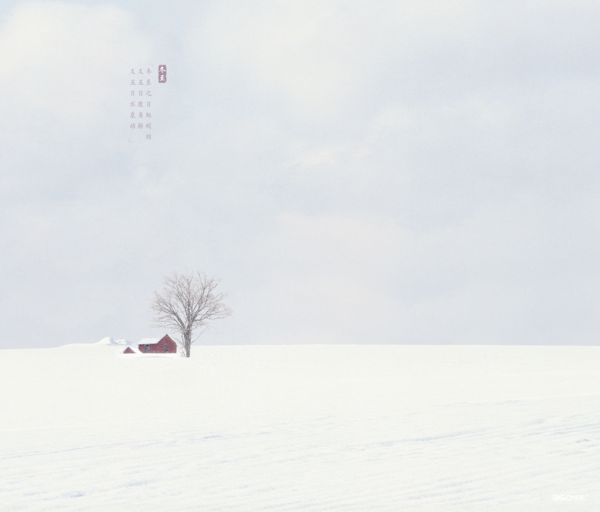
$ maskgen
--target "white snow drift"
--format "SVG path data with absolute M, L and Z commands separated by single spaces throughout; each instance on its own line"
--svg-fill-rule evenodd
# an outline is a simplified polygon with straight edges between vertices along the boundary
M 54 349 L 0 350 L 0 511 L 272 511 L 487 511 L 599 510 L 600 452 L 600 347 L 388 346 L 211 346 L 194 348 L 191 359 L 119 356 L 124 343 L 107 340 L 95 345 L 72 345 Z

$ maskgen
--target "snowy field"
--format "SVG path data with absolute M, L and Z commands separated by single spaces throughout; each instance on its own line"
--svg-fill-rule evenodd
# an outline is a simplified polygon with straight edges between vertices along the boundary
M 54 349 L 0 350 L 0 511 L 362 511 L 596 511 L 600 510 L 600 347 L 389 346 L 198 346 L 192 352 L 192 358 L 119 355 L 116 346 L 72 345 Z

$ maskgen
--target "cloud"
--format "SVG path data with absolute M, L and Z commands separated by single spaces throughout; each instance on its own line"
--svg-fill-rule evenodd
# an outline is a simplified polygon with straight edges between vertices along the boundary
M 147 38 L 140 34 L 128 12 L 116 6 L 83 6 L 70 3 L 42 2 L 17 4 L 0 32 L 0 65 L 3 71 L 0 81 L 0 108 L 3 114 L 0 124 L 1 143 L 8 162 L 2 179 L 4 191 L 9 188 L 16 192 L 25 187 L 30 191 L 44 187 L 43 195 L 50 188 L 70 189 L 69 180 L 81 182 L 80 177 L 100 172 L 106 175 L 107 169 L 97 169 L 100 160 L 105 162 L 111 158 L 109 146 L 115 146 L 114 136 L 123 124 L 119 119 L 124 93 L 122 76 L 130 63 L 149 60 L 152 48 Z
M 123 88 L 119 80 L 120 75 L 127 69 L 133 58 L 147 60 L 150 56 L 150 42 L 136 31 L 134 22 L 126 11 L 115 6 L 82 6 L 69 3 L 45 2 L 20 4 L 16 7 L 2 29 L 0 39 L 2 74 L 0 85 L 4 91 L 2 109 L 7 109 L 11 125 L 24 129 L 31 126 L 32 121 L 52 121 L 45 128 L 66 129 L 72 132 L 93 126 L 101 119 L 105 109 L 113 110 Z
M 595 343 L 598 277 L 597 207 L 599 44 L 596 27 L 600 16 L 598 4 L 584 1 L 535 2 L 411 1 L 396 2 L 230 1 L 193 5 L 176 1 L 167 24 L 162 9 L 130 3 L 86 5 L 54 2 L 17 4 L 0 30 L 0 149 L 3 154 L 1 235 L 8 249 L 2 257 L 2 322 L 7 332 L 31 345 L 151 335 L 146 301 L 163 276 L 175 270 L 199 269 L 222 278 L 236 316 L 224 323 L 221 334 L 206 341 L 233 343 L 290 342 L 497 343 Z M 132 65 L 164 58 L 170 70 L 151 146 L 127 145 L 122 77 Z M 31 306 L 43 313 L 37 323 L 29 318 Z

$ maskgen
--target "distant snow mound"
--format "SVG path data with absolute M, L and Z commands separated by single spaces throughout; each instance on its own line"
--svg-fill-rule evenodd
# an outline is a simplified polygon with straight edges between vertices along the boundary
M 107 346 L 119 346 L 123 347 L 132 345 L 133 343 L 125 339 L 120 339 L 116 340 L 111 337 L 106 337 L 96 343 L 96 345 Z

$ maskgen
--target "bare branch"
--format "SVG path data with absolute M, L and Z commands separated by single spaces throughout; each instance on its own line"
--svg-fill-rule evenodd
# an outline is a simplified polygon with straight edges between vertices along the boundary
M 186 357 L 190 357 L 191 346 L 208 327 L 208 323 L 214 320 L 222 319 L 232 314 L 231 309 L 222 302 L 227 294 L 214 292 L 220 281 L 213 278 L 208 278 L 201 272 L 182 274 L 175 272 L 170 276 L 164 279 L 164 290 L 160 293 L 155 291 L 151 306 L 154 313 L 152 327 L 166 327 L 178 333 L 182 337 L 178 341 L 184 350 Z M 195 339 L 193 332 L 200 330 Z

